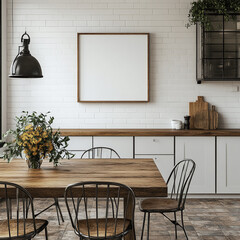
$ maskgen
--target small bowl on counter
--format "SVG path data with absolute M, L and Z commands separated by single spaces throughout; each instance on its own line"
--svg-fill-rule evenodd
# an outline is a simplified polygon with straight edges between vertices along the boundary
M 178 120 L 171 120 L 171 125 L 172 129 L 177 129 L 178 130 L 182 129 L 182 121 Z

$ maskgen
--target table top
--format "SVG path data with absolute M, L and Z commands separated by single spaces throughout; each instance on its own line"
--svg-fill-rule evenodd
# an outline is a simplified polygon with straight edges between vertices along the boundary
M 157 167 L 152 159 L 81 159 L 61 160 L 59 166 L 55 167 L 47 161 L 43 162 L 41 169 L 28 169 L 27 164 L 24 159 L 15 159 L 9 163 L 0 159 L 0 181 L 14 182 L 26 188 L 34 198 L 38 197 L 42 198 L 63 197 L 66 186 L 73 183 L 84 181 L 101 181 L 118 182 L 127 185 L 132 188 L 137 198 L 138 197 L 167 197 L 167 186 Z

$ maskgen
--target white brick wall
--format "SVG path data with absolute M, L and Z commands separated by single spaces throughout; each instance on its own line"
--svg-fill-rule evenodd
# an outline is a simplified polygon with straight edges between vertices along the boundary
M 68 128 L 169 128 L 171 119 L 183 119 L 184 115 L 188 114 L 188 102 L 196 100 L 198 95 L 203 95 L 210 103 L 215 104 L 220 114 L 220 127 L 231 128 L 240 128 L 240 113 L 239 92 L 233 92 L 233 86 L 238 86 L 238 82 L 196 84 L 195 75 L 195 46 L 196 42 L 195 35 L 195 27 L 186 30 L 187 16 L 191 0 L 14 0 L 14 14 L 12 27 L 12 16 L 11 1 L 8 0 L 8 68 L 17 53 L 17 47 L 20 43 L 20 38 L 26 28 L 31 37 L 30 51 L 40 61 L 44 75 L 44 79 L 7 79 L 8 85 L 8 127 L 12 127 L 14 123 L 13 118 L 23 110 L 45 112 L 50 111 L 55 118 L 55 127 Z M 77 32 L 147 32 L 151 33 L 150 98 L 150 103 L 77 103 L 76 74 L 76 40 Z

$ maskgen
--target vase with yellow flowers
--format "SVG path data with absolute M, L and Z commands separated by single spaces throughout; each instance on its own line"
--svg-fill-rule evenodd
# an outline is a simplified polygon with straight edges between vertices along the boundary
M 48 117 L 49 112 L 46 114 L 33 112 L 31 115 L 27 112 L 22 112 L 22 114 L 20 117 L 16 117 L 16 130 L 8 130 L 4 136 L 7 140 L 4 146 L 5 148 L 3 158 L 10 162 L 14 157 L 25 157 L 29 168 L 37 169 L 41 167 L 43 159 L 47 159 L 51 162 L 56 166 L 58 165 L 60 159 L 65 158 L 69 159 L 75 156 L 66 149 L 68 145 L 69 137 L 65 136 L 66 137 L 61 136 L 59 130 L 53 131 L 51 126 L 54 120 L 54 117 Z

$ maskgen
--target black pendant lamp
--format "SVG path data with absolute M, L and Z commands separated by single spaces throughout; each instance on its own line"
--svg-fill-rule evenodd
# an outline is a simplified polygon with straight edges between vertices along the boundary
M 14 78 L 42 78 L 42 70 L 38 60 L 31 55 L 29 49 L 30 40 L 30 36 L 25 32 L 22 36 L 21 38 L 22 46 L 18 46 L 18 54 L 15 58 L 11 66 L 10 73 L 9 77 Z

